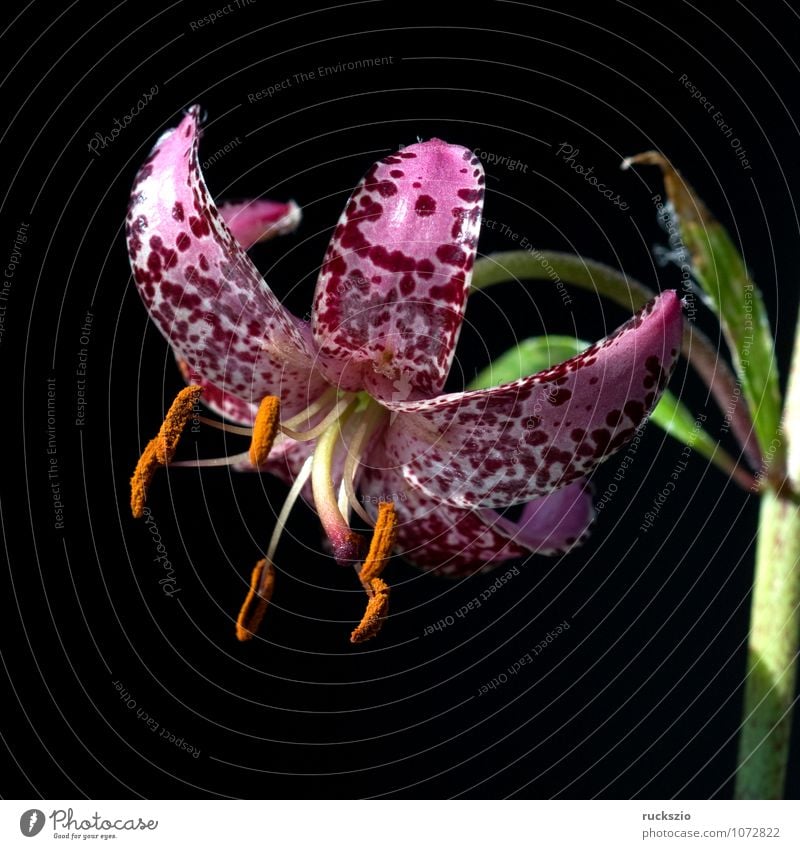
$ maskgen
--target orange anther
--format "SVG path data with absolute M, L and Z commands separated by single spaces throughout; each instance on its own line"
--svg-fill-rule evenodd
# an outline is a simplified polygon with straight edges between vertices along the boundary
M 260 626 L 273 593 L 275 580 L 275 572 L 273 564 L 264 559 L 258 561 L 252 572 L 250 587 L 237 619 L 236 628 L 236 636 L 239 641 L 246 641 L 252 639 Z
M 361 581 L 365 586 L 369 586 L 372 580 L 381 576 L 395 543 L 397 534 L 397 515 L 393 502 L 381 502 L 378 506 L 378 514 L 368 553 L 360 572 Z
M 389 602 L 389 586 L 379 578 L 373 578 L 367 588 L 370 595 L 367 607 L 360 623 L 353 631 L 350 638 L 351 643 L 357 644 L 370 639 L 376 635 L 380 630 L 384 621 L 388 614 Z
M 267 396 L 262 399 L 254 422 L 252 438 L 249 453 L 251 463 L 257 467 L 265 463 L 272 448 L 274 441 L 279 429 L 279 422 L 280 400 L 274 396 Z

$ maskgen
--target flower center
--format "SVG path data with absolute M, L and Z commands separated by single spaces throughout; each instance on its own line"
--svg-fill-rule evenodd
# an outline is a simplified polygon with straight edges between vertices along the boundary
M 271 452 L 289 439 L 299 442 L 316 441 L 293 483 L 279 514 L 264 558 L 258 562 L 252 572 L 249 591 L 237 619 L 236 634 L 241 642 L 254 636 L 264 616 L 272 595 L 275 579 L 274 557 L 291 510 L 309 480 L 316 508 L 338 564 L 353 566 L 368 597 L 368 604 L 361 622 L 351 635 L 351 642 L 359 643 L 371 638 L 379 631 L 388 611 L 389 587 L 380 577 L 396 540 L 397 518 L 394 505 L 388 502 L 379 504 L 376 522 L 365 510 L 356 495 L 357 479 L 364 457 L 389 420 L 389 412 L 365 392 L 340 392 L 332 386 L 302 412 L 281 422 L 279 399 L 270 395 L 262 399 L 252 428 L 237 426 L 202 417 L 200 421 L 227 432 L 251 438 L 249 451 L 231 456 L 199 460 L 172 462 L 181 434 L 203 390 L 198 386 L 189 386 L 179 393 L 172 405 L 157 436 L 146 445 L 131 479 L 131 504 L 133 516 L 142 517 L 148 488 L 158 468 L 165 465 L 198 467 L 249 463 L 258 469 L 267 466 Z M 374 531 L 368 552 L 364 537 L 350 528 L 350 517 L 353 509 Z

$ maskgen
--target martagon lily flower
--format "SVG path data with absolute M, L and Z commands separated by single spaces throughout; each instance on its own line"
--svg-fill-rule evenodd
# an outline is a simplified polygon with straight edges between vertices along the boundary
M 530 553 L 551 555 L 566 552 L 584 539 L 594 516 L 586 475 L 625 444 L 657 403 L 678 355 L 682 329 L 681 303 L 674 291 L 665 291 L 614 333 L 577 356 L 543 372 L 493 388 L 443 394 L 466 306 L 479 232 L 484 190 L 482 164 L 470 150 L 435 139 L 410 145 L 374 164 L 353 192 L 336 227 L 319 274 L 310 323 L 288 313 L 244 251 L 255 242 L 292 229 L 301 217 L 295 204 L 255 201 L 216 207 L 204 183 L 198 160 L 199 107 L 192 107 L 178 126 L 160 138 L 135 179 L 127 221 L 128 247 L 136 284 L 150 315 L 172 347 L 189 385 L 175 400 L 158 435 L 145 448 L 132 479 L 132 513 L 142 516 L 148 485 L 161 465 L 227 465 L 279 475 L 292 485 L 264 558 L 257 563 L 236 627 L 239 640 L 252 638 L 265 613 L 275 579 L 274 561 L 280 533 L 299 495 L 314 505 L 337 562 L 354 566 L 368 598 L 365 615 L 350 637 L 356 643 L 375 636 L 388 613 L 389 588 L 381 576 L 390 554 L 396 550 L 418 566 L 452 576 L 466 575 Z M 201 420 L 250 439 L 249 451 L 226 458 L 172 463 L 181 433 L 199 398 L 227 421 Z M 350 526 L 353 512 L 373 530 L 370 544 Z M 523 504 L 515 521 L 501 511 Z

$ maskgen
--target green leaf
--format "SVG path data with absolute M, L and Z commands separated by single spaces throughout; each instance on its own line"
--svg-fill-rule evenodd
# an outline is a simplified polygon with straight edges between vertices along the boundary
M 726 230 L 712 215 L 690 186 L 665 158 L 656 152 L 647 152 L 627 160 L 626 164 L 649 164 L 658 166 L 662 170 L 667 197 L 675 214 L 683 243 L 691 259 L 692 271 L 704 294 L 706 302 L 719 319 L 744 396 L 748 404 L 762 455 L 775 459 L 782 403 L 774 347 L 773 335 L 760 291 L 749 275 L 741 255 Z M 781 456 L 775 465 L 783 463 Z
M 488 388 L 504 383 L 511 382 L 520 378 L 546 369 L 573 356 L 588 347 L 588 343 L 573 337 L 556 335 L 549 335 L 529 338 L 521 342 L 501 355 L 477 375 L 469 384 L 467 389 L 477 389 Z

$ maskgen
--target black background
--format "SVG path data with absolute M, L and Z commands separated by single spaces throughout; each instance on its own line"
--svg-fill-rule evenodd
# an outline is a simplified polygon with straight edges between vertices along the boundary
M 174 470 L 159 477 L 149 501 L 181 592 L 165 597 L 149 532 L 128 515 L 127 481 L 143 440 L 150 438 L 181 381 L 165 342 L 148 320 L 130 277 L 122 229 L 130 183 L 155 139 L 197 101 L 208 111 L 201 159 L 240 139 L 205 172 L 214 196 L 296 198 L 306 213 L 299 233 L 256 249 L 253 256 L 274 289 L 297 314 L 306 314 L 327 239 L 349 192 L 373 160 L 419 137 L 435 136 L 524 162 L 525 171 L 490 166 L 485 214 L 543 248 L 567 250 L 608 262 L 655 288 L 679 285 L 679 270 L 655 263 L 652 248 L 665 242 L 651 198 L 662 187 L 655 171 L 621 172 L 622 157 L 656 147 L 669 155 L 734 235 L 767 300 L 785 376 L 797 306 L 798 52 L 800 21 L 787 3 L 593 4 L 591 9 L 487 1 L 473 12 L 460 5 L 366 2 L 317 9 L 255 0 L 200 28 L 190 25 L 219 7 L 204 3 L 94 5 L 83 0 L 62 8 L 31 2 L 1 35 L 4 80 L 2 252 L 10 255 L 19 224 L 30 224 L 9 297 L 1 352 L 5 385 L 2 519 L 11 582 L 3 594 L 4 738 L 13 759 L 2 773 L 5 797 L 441 797 L 702 798 L 732 793 L 758 502 L 695 455 L 651 531 L 639 533 L 641 518 L 680 458 L 681 446 L 650 426 L 622 486 L 603 511 L 585 548 L 560 559 L 533 558 L 482 607 L 438 633 L 422 635 L 492 584 L 491 574 L 453 584 L 392 561 L 393 614 L 379 638 L 357 649 L 346 640 L 364 605 L 352 576 L 320 552 L 317 520 L 304 505 L 293 513 L 279 556 L 280 580 L 260 639 L 241 646 L 233 637 L 233 620 L 286 488 L 277 481 L 219 471 Z M 450 387 L 454 389 L 516 340 L 549 331 L 597 339 L 627 318 L 624 310 L 575 289 L 570 310 L 552 285 L 508 283 L 471 300 Z M 48 474 L 47 377 L 56 378 L 56 441 L 65 529 L 55 529 Z M 722 420 L 696 378 L 680 366 L 670 385 L 717 435 Z M 566 619 L 572 626 L 517 676 L 485 696 L 475 694 Z M 556 155 L 562 142 L 579 149 L 578 161 L 619 192 L 629 208 L 614 206 Z M 158 94 L 98 156 L 87 147 L 156 84 Z M 724 132 L 679 79 L 684 74 L 714 105 L 747 152 L 746 170 Z M 295 83 L 296 73 L 371 57 L 392 57 L 391 63 Z M 82 346 L 88 348 L 86 425 L 76 427 L 76 371 Z M 185 439 L 183 456 L 225 453 L 226 439 L 207 433 Z M 138 710 L 201 752 L 197 758 L 152 732 Z M 515 248 L 498 230 L 483 232 L 481 253 Z M 247 96 L 287 78 L 293 85 L 253 104 Z M 613 460 L 595 476 L 601 494 L 617 469 Z M 702 308 L 697 322 L 717 340 L 718 328 Z M 89 345 L 80 343 L 86 311 L 94 315 Z M 796 798 L 800 782 L 795 758 L 788 794 Z M 114 682 L 120 682 L 137 706 L 123 704 Z

